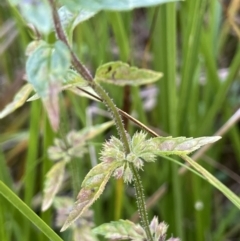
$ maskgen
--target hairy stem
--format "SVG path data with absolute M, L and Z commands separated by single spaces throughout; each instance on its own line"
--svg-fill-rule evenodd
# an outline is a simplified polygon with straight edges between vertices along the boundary
M 153 236 L 152 238 L 151 232 L 149 226 L 148 216 L 146 208 L 145 198 L 144 196 L 144 192 L 141 180 L 137 170 L 136 170 L 135 166 L 131 163 L 129 163 L 129 165 L 133 174 L 134 178 L 134 185 L 136 192 L 136 197 L 138 209 L 139 214 L 141 222 L 142 225 L 146 233 L 148 241 L 153 241 Z
M 49 0 L 50 5 L 52 9 L 53 19 L 55 28 L 58 38 L 66 44 L 71 54 L 72 59 L 72 63 L 76 69 L 83 78 L 89 82 L 89 84 L 101 98 L 103 102 L 108 109 L 112 116 L 115 122 L 117 129 L 119 135 L 124 146 L 125 152 L 126 155 L 130 153 L 130 148 L 126 131 L 124 127 L 122 119 L 117 107 L 115 105 L 113 101 L 101 86 L 95 82 L 93 78 L 88 70 L 80 61 L 71 49 L 61 25 L 60 19 L 55 5 L 54 0 Z M 143 227 L 146 233 L 148 241 L 154 241 L 150 231 L 148 217 L 144 197 L 143 189 L 139 174 L 133 164 L 129 164 L 133 173 L 134 179 L 134 184 L 136 192 L 137 203 Z
M 61 23 L 59 16 L 54 0 L 48 0 L 52 10 L 52 13 L 55 30 L 58 38 L 66 44 L 71 54 L 72 62 L 72 63 L 75 68 L 84 79 L 91 83 L 92 81 L 93 83 L 93 78 L 91 74 L 87 68 L 83 65 L 72 50 L 68 42 L 67 38 L 63 29 Z

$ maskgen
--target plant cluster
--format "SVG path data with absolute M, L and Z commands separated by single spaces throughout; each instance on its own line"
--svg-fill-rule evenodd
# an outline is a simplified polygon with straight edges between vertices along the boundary
M 118 109 L 101 84 L 102 82 L 122 86 L 138 86 L 152 83 L 160 79 L 164 74 L 155 71 L 133 67 L 120 61 L 111 62 L 104 64 L 98 68 L 94 77 L 90 73 L 88 69 L 81 63 L 72 48 L 72 37 L 74 28 L 83 21 L 93 16 L 102 10 L 130 10 L 134 8 L 150 6 L 155 4 L 172 2 L 168 0 L 124 1 L 103 1 L 85 0 L 72 1 L 60 0 L 59 4 L 64 6 L 58 9 L 54 0 L 40 1 L 36 4 L 30 1 L 15 0 L 10 2 L 18 6 L 25 19 L 33 24 L 35 32 L 45 36 L 54 31 L 57 39 L 53 44 L 38 37 L 28 45 L 26 53 L 28 57 L 26 64 L 26 76 L 27 82 L 17 94 L 12 103 L 8 104 L 0 114 L 1 119 L 21 106 L 27 101 L 41 99 L 46 111 L 53 130 L 59 132 L 61 111 L 59 105 L 59 94 L 63 91 L 67 90 L 77 94 L 87 93 L 88 97 L 103 102 L 112 117 L 113 121 L 78 131 L 72 130 L 64 137 L 55 139 L 54 146 L 49 147 L 48 152 L 49 158 L 56 162 L 46 175 L 42 205 L 42 210 L 46 211 L 52 204 L 56 207 L 60 215 L 70 212 L 63 224 L 63 218 L 60 218 L 61 232 L 72 226 L 75 231 L 74 238 L 81 240 L 97 240 L 96 235 L 102 235 L 113 240 L 154 241 L 177 241 L 177 238 L 167 239 L 167 223 L 159 222 L 157 216 L 149 223 L 145 202 L 144 193 L 139 172 L 144 169 L 145 163 L 157 161 L 157 157 L 165 157 L 171 155 L 177 155 L 191 165 L 200 176 L 204 178 L 217 188 L 240 209 L 240 199 L 206 170 L 190 158 L 189 154 L 205 145 L 218 141 L 220 136 L 191 138 L 181 137 L 161 137 L 152 132 L 155 136 L 148 139 L 147 128 L 136 120 L 141 130 L 130 136 L 124 126 L 121 114 L 134 119 Z M 111 176 L 117 179 L 123 178 L 126 184 L 134 184 L 138 209 L 141 220 L 141 225 L 125 220 L 121 220 L 104 224 L 91 230 L 93 223 L 89 220 L 93 215 L 89 208 L 101 196 Z M 104 143 L 100 156 L 100 163 L 93 167 L 84 178 L 75 203 L 73 204 L 56 196 L 59 191 L 64 179 L 65 166 L 75 157 L 82 157 L 87 151 L 87 142 L 114 124 L 118 132 L 118 137 L 113 136 Z M 2 187 L 1 193 L 7 197 L 7 190 Z M 69 204 L 73 206 L 70 211 L 68 210 Z M 53 234 L 52 240 L 58 240 Z M 40 228 L 46 233 L 45 227 Z M 34 90 L 34 96 L 29 97 Z

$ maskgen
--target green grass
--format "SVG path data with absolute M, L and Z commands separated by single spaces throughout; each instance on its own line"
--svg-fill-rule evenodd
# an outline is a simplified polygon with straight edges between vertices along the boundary
M 101 12 L 91 19 L 79 25 L 74 33 L 74 49 L 82 61 L 94 72 L 99 65 L 114 60 L 122 60 L 142 68 L 141 63 L 145 63 L 148 68 L 163 72 L 164 76 L 155 86 L 158 91 L 155 106 L 149 111 L 145 110 L 140 96 L 143 88 L 130 88 L 130 96 L 128 100 L 130 111 L 137 119 L 159 131 L 174 136 L 210 136 L 223 126 L 239 107 L 239 96 L 233 91 L 240 88 L 239 80 L 240 52 L 239 40 L 229 25 L 225 14 L 219 1 L 187 0 L 180 3 L 176 3 L 130 12 Z M 180 236 L 182 240 L 215 241 L 238 238 L 239 211 L 214 188 L 196 175 L 189 172 L 183 175 L 178 175 L 179 166 L 164 159 L 152 164 L 146 164 L 144 172 L 140 173 L 145 190 L 146 198 L 152 196 L 160 186 L 167 185 L 166 191 L 149 211 L 150 220 L 155 215 L 169 224 L 169 235 Z M 58 233 L 59 229 L 54 226 L 53 210 L 41 213 L 40 204 L 37 200 L 42 191 L 44 177 L 52 164 L 47 157 L 47 147 L 52 144 L 54 136 L 40 102 L 32 102 L 0 121 L 0 146 L 2 150 L 0 154 L 0 180 L 15 193 L 43 219 L 45 223 Z M 20 70 L 24 68 L 25 59 L 24 54 L 26 46 L 31 37 L 16 11 L 0 3 L 0 26 L 4 26 L 8 20 L 17 21 L 14 29 L 20 32 L 11 45 L 1 53 L 0 70 L 1 87 L 14 85 Z M 102 196 L 93 206 L 97 225 L 119 218 L 128 219 L 137 209 L 131 186 L 112 180 Z M 0 240 L 30 240 L 32 236 L 37 241 L 47 240 L 46 236 L 36 228 L 4 198 L 0 195 Z M 236 172 L 240 166 L 240 129 L 235 122 L 224 134 L 220 142 L 213 145 L 206 155 Z M 103 104 L 96 104 L 86 99 L 68 93 L 63 95 L 62 105 L 65 109 L 66 131 L 83 128 L 88 122 L 86 108 L 104 109 Z M 202 155 L 197 161 L 238 195 L 235 181 L 220 169 L 202 162 Z M 74 160 L 72 167 L 79 176 L 79 180 L 73 180 L 73 184 L 80 181 L 91 167 L 90 155 L 86 154 L 81 160 Z M 106 89 L 119 108 L 126 108 L 125 104 L 127 89 L 108 85 Z M 71 183 L 67 181 L 60 193 L 76 196 L 77 190 L 72 190 Z M 93 141 L 99 144 L 109 135 L 117 135 L 113 127 L 104 135 L 98 137 Z M 98 110 L 93 119 L 94 124 L 108 120 Z M 0 99 L 2 100 L 15 93 L 6 93 L 0 89 Z M 26 139 L 19 136 L 23 131 L 28 133 L 28 145 L 23 145 Z M 137 128 L 129 122 L 128 129 L 131 135 Z M 218 74 L 224 67 L 228 70 L 225 78 Z M 0 49 L 8 35 L 9 33 L 0 37 Z M 101 146 L 94 145 L 97 160 Z M 194 208 L 197 201 L 203 205 L 202 209 Z M 15 206 L 14 196 L 9 196 L 11 201 Z M 60 234 L 65 241 L 68 234 Z M 43 223 L 43 229 L 49 230 Z M 150 48 L 145 50 L 147 43 Z

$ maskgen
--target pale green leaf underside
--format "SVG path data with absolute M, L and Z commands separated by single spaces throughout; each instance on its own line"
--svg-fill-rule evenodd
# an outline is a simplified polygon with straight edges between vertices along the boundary
M 63 83 L 63 87 L 62 85 L 61 90 L 72 90 L 72 88 L 82 87 L 80 88 L 82 88 L 87 86 L 88 84 L 77 72 L 71 69 L 68 69 L 65 76 L 62 81 Z M 36 94 L 30 97 L 27 101 L 32 101 L 36 100 L 40 98 L 38 94 L 36 92 Z
M 58 95 L 61 90 L 62 83 L 69 67 L 70 63 L 70 54 L 69 50 L 65 44 L 61 41 L 56 41 L 53 46 L 46 44 L 44 44 L 35 49 L 35 50 L 30 56 L 27 61 L 26 66 L 27 80 L 33 87 L 36 92 L 41 98 L 48 115 L 49 120 L 54 131 L 57 131 L 59 124 L 59 110 Z
M 221 182 L 217 179 L 210 173 L 200 165 L 189 157 L 185 155 L 181 155 L 181 157 L 193 167 L 206 178 L 206 180 L 223 193 L 234 205 L 240 209 L 240 198 L 228 188 Z
M 28 97 L 32 91 L 33 89 L 32 85 L 28 84 L 26 84 L 17 92 L 12 102 L 7 105 L 0 113 L 0 119 L 4 118 L 5 117 L 9 114 L 16 110 L 18 108 L 22 106 L 26 101 Z
M 179 155 L 188 154 L 198 149 L 202 146 L 218 141 L 218 140 L 222 138 L 218 136 L 215 136 L 211 137 L 202 137 L 196 138 L 176 137 L 177 138 L 170 137 L 160 137 L 152 138 L 151 141 L 155 144 L 156 148 L 152 151 L 156 154 L 165 155 Z
M 93 232 L 96 234 L 102 235 L 106 238 L 111 239 L 123 240 L 125 239 L 137 241 L 142 241 L 146 240 L 146 235 L 144 230 L 139 224 L 135 224 L 132 222 L 128 220 L 120 220 L 118 221 L 114 221 L 110 223 L 103 224 L 93 229 Z
M 50 93 L 50 83 L 60 83 L 64 82 L 64 77 L 66 77 L 67 71 L 70 64 L 70 54 L 68 49 L 65 44 L 58 40 L 54 45 L 54 49 L 51 45 L 44 44 L 38 47 L 30 56 L 27 61 L 26 66 L 27 79 L 29 83 L 31 83 L 38 95 L 42 98 L 46 98 Z
M 47 43 L 45 41 L 41 40 L 33 40 L 35 41 L 31 41 L 27 46 L 26 51 L 25 49 L 25 54 L 26 56 L 30 56 L 37 48 L 42 46 L 45 45 L 46 47 Z
M 145 69 L 141 69 L 134 67 L 132 67 L 127 64 L 120 61 L 119 61 L 107 63 L 98 68 L 95 76 L 95 80 L 99 82 L 104 82 L 113 84 L 121 86 L 129 85 L 136 86 L 152 83 L 158 80 L 163 76 L 162 73 L 157 72 L 150 70 Z
M 106 184 L 111 176 L 113 172 L 117 167 L 121 165 L 121 163 L 119 162 L 112 162 L 110 163 L 102 162 L 89 171 L 82 184 L 82 188 L 79 193 L 77 197 L 77 201 L 75 202 L 74 206 L 67 219 L 61 230 L 62 231 L 66 230 L 70 225 L 84 213 L 99 197 L 102 193 L 104 189 Z
M 55 196 L 59 190 L 60 187 L 62 183 L 64 176 L 64 171 L 66 163 L 65 161 L 60 161 L 54 165 L 49 171 L 46 175 L 46 178 L 44 186 L 44 193 L 42 207 L 42 211 L 46 211 L 51 205 Z
M 68 8 L 72 9 L 81 7 L 84 8 L 97 11 L 102 10 L 119 10 L 117 11 L 126 10 L 131 10 L 135 8 L 145 7 L 149 7 L 155 5 L 160 4 L 177 1 L 178 0 L 145 0 L 141 1 L 137 0 L 117 0 L 119 1 L 111 0 L 87 0 L 89 1 L 83 0 L 76 0 L 72 1 L 66 0 L 62 0 L 60 1 L 68 7 Z
M 51 29 L 52 25 L 51 9 L 49 4 L 47 0 L 35 1 L 31 1 L 13 0 L 14 4 L 18 4 L 21 12 L 24 17 L 27 21 L 31 23 L 41 32 L 45 33 L 49 33 Z
M 61 23 L 64 29 L 66 30 L 70 29 L 71 32 L 79 23 L 80 23 L 94 16 L 97 12 L 98 11 L 92 11 L 87 9 L 81 8 L 77 9 L 77 12 L 75 8 L 74 10 L 76 11 L 70 11 L 66 6 L 62 6 L 58 11 Z

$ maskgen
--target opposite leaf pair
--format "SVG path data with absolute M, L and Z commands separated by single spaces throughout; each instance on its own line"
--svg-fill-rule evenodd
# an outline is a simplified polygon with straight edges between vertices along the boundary
M 129 139 L 130 153 L 126 155 L 121 141 L 115 137 L 111 137 L 111 139 L 105 143 L 101 155 L 102 162 L 89 171 L 82 184 L 82 188 L 79 193 L 73 208 L 61 231 L 65 230 L 78 218 L 97 200 L 104 190 L 107 183 L 112 175 L 116 178 L 123 177 L 126 183 L 133 181 L 133 174 L 129 164 L 132 163 L 138 170 L 143 168 L 143 161 L 149 162 L 155 160 L 156 155 L 169 155 L 173 154 L 180 155 L 185 155 L 199 148 L 203 145 L 217 141 L 221 137 L 204 137 L 195 139 L 182 137 L 177 138 L 167 137 L 157 137 L 146 140 L 147 133 L 142 132 L 134 133 L 134 135 L 130 141 Z

